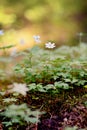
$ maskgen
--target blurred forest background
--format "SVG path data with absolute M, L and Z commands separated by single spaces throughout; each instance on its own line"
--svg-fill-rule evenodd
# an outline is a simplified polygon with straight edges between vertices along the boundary
M 20 42 L 20 40 L 25 41 L 26 41 L 26 46 L 30 47 L 35 44 L 32 38 L 33 35 L 40 35 L 43 42 L 51 41 L 55 42 L 59 46 L 63 44 L 75 45 L 78 44 L 78 39 L 79 39 L 77 34 L 81 32 L 84 33 L 84 37 L 83 42 L 86 42 L 87 22 L 87 2 L 86 0 L 82 1 L 84 0 L 0 0 L 0 29 L 2 29 L 6 32 L 3 39 L 1 39 L 0 46 L 2 46 L 2 44 L 14 44 Z

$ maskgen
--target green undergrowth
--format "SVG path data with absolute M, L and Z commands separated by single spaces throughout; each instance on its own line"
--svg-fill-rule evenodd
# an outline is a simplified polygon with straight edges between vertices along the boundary
M 80 44 L 80 45 L 72 47 L 67 46 L 63 46 L 56 49 L 51 50 L 43 49 L 37 46 L 33 47 L 32 49 L 28 49 L 24 51 L 17 54 L 18 55 L 20 55 L 24 57 L 13 69 L 13 71 L 14 75 L 9 79 L 7 84 L 8 84 L 6 89 L 2 88 L 1 87 L 0 98 L 0 112 L 1 110 L 0 116 L 4 126 L 7 130 L 19 129 L 21 125 L 23 127 L 27 126 L 31 128 L 32 124 L 35 124 L 37 128 L 37 124 L 40 120 L 40 116 L 44 114 L 45 113 L 51 113 L 51 111 L 56 111 L 56 110 L 61 108 L 62 105 L 67 105 L 67 103 L 70 108 L 72 107 L 79 102 L 87 106 L 87 45 L 85 44 Z M 20 84 L 20 89 L 12 92 L 12 91 L 9 90 L 12 89 L 12 86 L 18 86 L 18 88 Z M 6 87 L 6 80 L 2 80 L 2 84 Z M 13 84 L 11 83 L 14 82 Z
M 50 50 L 44 50 L 37 47 L 35 47 L 30 50 L 26 53 L 25 51 L 24 53 L 25 57 L 23 61 L 19 64 L 16 65 L 15 70 L 17 75 L 21 75 L 23 79 L 23 80 L 28 86 L 30 91 L 36 91 L 47 92 L 51 90 L 55 92 L 59 92 L 62 90 L 80 88 L 78 87 L 83 88 L 86 86 L 87 82 L 87 52 L 86 45 L 82 44 L 84 45 L 80 45 L 77 47 L 70 47 L 64 46 L 52 51 Z M 84 51 L 81 50 L 83 49 Z

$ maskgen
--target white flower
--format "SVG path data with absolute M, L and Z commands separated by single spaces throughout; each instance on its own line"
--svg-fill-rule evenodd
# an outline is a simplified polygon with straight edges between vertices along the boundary
M 55 46 L 55 43 L 54 43 L 49 42 L 45 44 L 46 49 L 47 48 L 51 48 L 51 49 L 57 46 Z
M 34 35 L 33 37 L 36 43 L 41 43 L 40 36 L 38 35 Z
M 0 30 L 0 35 L 4 35 L 4 34 L 3 30 Z
M 27 91 L 28 91 L 28 87 L 27 89 L 26 84 L 18 83 L 13 83 L 13 88 L 8 91 L 11 92 L 16 92 L 21 94 L 25 96 Z

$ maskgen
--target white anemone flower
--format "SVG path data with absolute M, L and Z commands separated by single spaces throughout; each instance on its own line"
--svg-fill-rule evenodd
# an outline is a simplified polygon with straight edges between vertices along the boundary
M 45 47 L 51 49 L 56 47 L 55 44 L 56 43 L 54 43 L 49 42 L 45 44 Z
M 2 30 L 0 30 L 0 35 L 4 35 L 4 31 Z
M 40 36 L 38 35 L 34 35 L 33 37 L 36 43 L 41 43 Z

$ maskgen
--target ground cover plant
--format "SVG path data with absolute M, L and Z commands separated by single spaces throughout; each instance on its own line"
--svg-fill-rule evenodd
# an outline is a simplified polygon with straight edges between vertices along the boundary
M 33 48 L 24 50 L 24 51 L 16 53 L 14 52 L 11 56 L 12 58 L 17 57 L 22 57 L 22 60 L 17 63 L 13 68 L 12 70 L 13 74 L 8 77 L 7 76 L 3 74 L 3 70 L 0 71 L 0 74 L 3 78 L 0 79 L 0 85 L 4 85 L 0 89 L 1 89 L 0 94 L 0 113 L 1 129 L 12 130 L 22 130 L 20 129 L 29 130 L 55 130 L 72 129 L 70 130 L 79 129 L 87 129 L 87 44 L 83 43 L 81 43 L 77 46 L 62 46 L 58 48 L 57 48 L 55 43 L 49 42 L 43 45 L 41 43 L 40 36 L 34 36 L 34 41 L 35 39 L 36 44 Z M 8 47 L 4 48 L 8 50 Z M 9 46 L 12 47 L 14 46 Z

